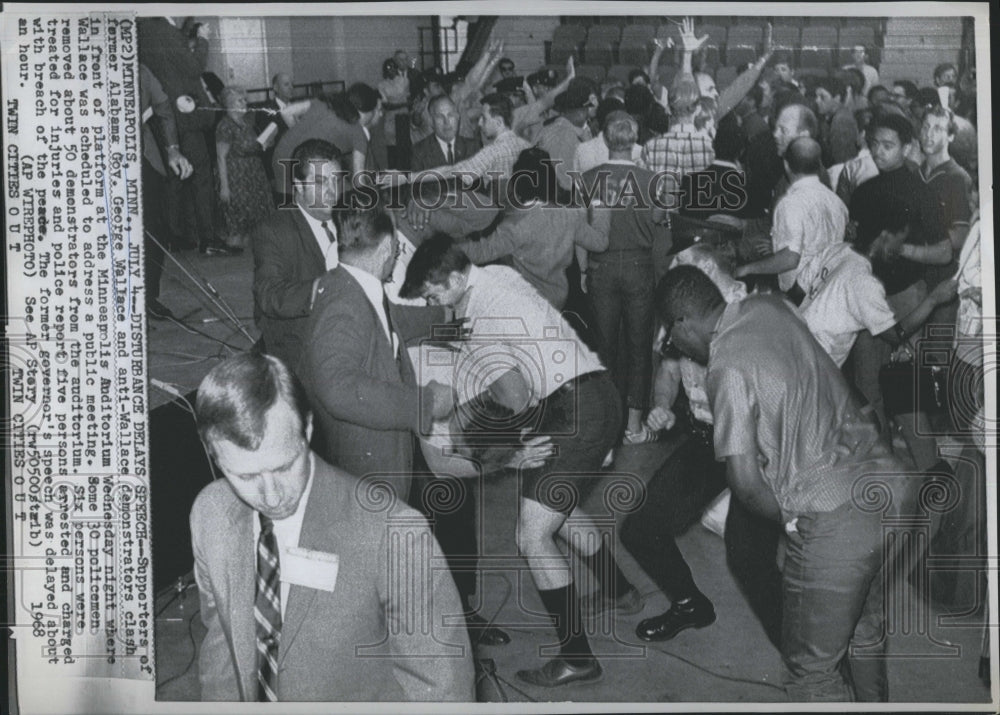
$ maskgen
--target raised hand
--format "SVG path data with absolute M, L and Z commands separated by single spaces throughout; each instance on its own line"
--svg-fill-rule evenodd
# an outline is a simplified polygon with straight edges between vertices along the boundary
M 566 68 L 567 70 L 567 77 L 571 79 L 575 77 L 575 68 L 574 59 L 571 54 L 567 60 Z
M 694 27 L 694 17 L 685 17 L 682 22 L 680 32 L 682 46 L 685 52 L 694 52 L 701 48 L 709 39 L 709 35 L 705 35 L 700 38 L 696 37 Z

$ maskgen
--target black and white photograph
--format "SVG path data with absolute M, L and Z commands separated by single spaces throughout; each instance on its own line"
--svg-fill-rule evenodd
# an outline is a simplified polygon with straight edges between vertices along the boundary
M 901 710 L 997 711 L 996 340 L 989 3 L 602 3 L 534 2 L 3 6 L 5 267 L 4 410 L 8 708 L 11 713 L 449 712 Z

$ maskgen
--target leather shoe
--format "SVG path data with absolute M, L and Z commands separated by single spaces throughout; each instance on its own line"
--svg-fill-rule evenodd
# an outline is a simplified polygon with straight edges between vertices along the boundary
M 542 667 L 538 669 L 517 671 L 516 675 L 520 680 L 529 684 L 541 687 L 553 687 L 565 685 L 574 682 L 594 682 L 601 679 L 603 672 L 597 658 L 590 658 L 573 663 L 561 657 L 550 660 Z
M 156 299 L 152 298 L 147 300 L 146 306 L 147 314 L 151 319 L 158 320 L 175 319 L 174 313 Z
M 208 257 L 237 256 L 243 254 L 243 249 L 238 247 L 234 247 L 219 243 L 215 244 L 210 244 L 200 249 L 200 253 Z
M 477 614 L 473 613 L 466 616 L 466 622 L 469 633 L 470 639 L 474 645 L 498 646 L 507 644 L 511 641 L 508 634 L 502 630 L 490 625 L 487 621 Z
M 697 598 L 693 597 L 682 603 L 674 602 L 669 610 L 658 616 L 641 621 L 636 628 L 636 636 L 645 641 L 663 641 L 672 639 L 682 631 L 689 628 L 701 628 L 709 625 L 717 619 L 713 606 L 707 598 Z
M 644 601 L 641 595 L 636 588 L 632 587 L 626 592 L 615 598 L 603 590 L 581 597 L 580 601 L 581 613 L 586 619 L 592 619 L 606 611 L 614 611 L 622 615 L 633 615 L 639 613 L 643 609 Z

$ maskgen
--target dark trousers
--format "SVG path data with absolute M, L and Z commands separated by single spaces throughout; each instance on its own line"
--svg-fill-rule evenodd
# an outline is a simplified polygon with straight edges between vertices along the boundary
M 164 252 L 161 246 L 170 243 L 171 235 L 165 216 L 165 187 L 167 179 L 153 168 L 151 164 L 144 159 L 142 163 L 143 206 L 143 217 L 144 229 L 155 237 L 155 242 L 144 234 L 144 245 L 145 287 L 147 300 L 158 299 L 160 283 L 163 270 Z
M 691 572 L 673 537 L 694 522 L 691 513 L 699 513 L 725 486 L 725 464 L 715 460 L 712 446 L 695 438 L 690 438 L 675 450 L 647 485 L 646 501 L 640 509 L 627 517 L 623 525 L 622 542 L 660 589 L 674 602 L 700 593 Z M 731 501 L 725 531 L 727 562 L 740 588 L 773 644 L 779 645 L 781 630 L 782 578 L 776 564 L 778 542 L 782 531 L 780 525 L 750 512 L 734 497 Z
M 734 495 L 730 500 L 725 529 L 725 540 L 728 566 L 744 596 L 762 625 L 769 639 L 775 646 L 780 647 L 782 620 L 782 575 L 776 563 L 778 546 L 782 533 L 782 525 L 751 512 Z
M 602 360 L 611 372 L 620 391 L 625 396 L 628 408 L 645 410 L 648 405 L 651 384 L 654 319 L 653 295 L 654 291 L 654 273 L 652 253 L 647 251 L 608 252 L 600 261 L 592 260 L 588 267 L 588 292 L 594 312 L 602 348 L 600 352 Z M 624 324 L 626 338 L 625 351 L 618 350 L 619 328 Z
M 203 249 L 216 241 L 215 234 L 215 198 L 214 169 L 205 133 L 198 131 L 182 132 L 179 137 L 181 153 L 192 163 L 193 173 L 189 178 L 183 181 L 172 175 L 168 178 L 170 201 L 170 211 L 172 219 L 175 223 L 173 229 L 181 238 L 181 244 L 197 239 L 198 246 Z
M 473 611 L 473 597 L 477 589 L 479 545 L 477 534 L 477 513 L 481 493 L 478 479 L 470 478 L 458 480 L 458 485 L 449 485 L 431 472 L 424 459 L 419 442 L 414 439 L 414 476 L 411 484 L 409 502 L 411 506 L 426 517 L 449 565 L 463 607 Z

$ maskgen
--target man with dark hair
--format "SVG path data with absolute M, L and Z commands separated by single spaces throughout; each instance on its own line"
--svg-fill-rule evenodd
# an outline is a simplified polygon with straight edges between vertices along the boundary
M 425 522 L 404 504 L 382 511 L 358 499 L 357 478 L 328 464 L 308 447 L 314 427 L 303 388 L 280 359 L 246 352 L 218 364 L 200 383 L 196 407 L 197 428 L 208 452 L 223 475 L 200 492 L 190 515 L 196 577 L 206 634 L 200 648 L 198 676 L 203 701 L 469 701 L 475 697 L 469 642 L 463 629 L 444 627 L 444 618 L 461 607 L 450 575 L 431 566 L 441 555 Z M 429 544 L 430 549 L 403 554 L 392 551 L 393 537 Z
M 428 101 L 428 111 L 433 129 L 433 134 L 418 142 L 412 147 L 411 168 L 415 173 L 440 166 L 449 166 L 469 158 L 478 151 L 478 145 L 472 140 L 458 135 L 459 114 L 453 101 L 446 95 L 439 95 Z
M 339 149 L 324 140 L 314 139 L 302 143 L 293 151 L 292 184 L 293 208 L 275 212 L 252 232 L 254 274 L 253 287 L 255 320 L 261 332 L 263 350 L 295 366 L 304 347 L 306 324 L 315 299 L 319 278 L 338 264 L 337 231 L 335 213 L 344 192 Z
M 557 454 L 537 469 L 523 470 L 519 478 L 520 494 L 517 538 L 519 551 L 526 558 L 546 611 L 551 615 L 559 636 L 560 654 L 538 669 L 517 671 L 519 679 L 542 688 L 600 679 L 603 669 L 591 649 L 579 615 L 610 610 L 636 614 L 643 606 L 638 592 L 619 569 L 616 560 L 579 505 L 601 478 L 594 478 L 617 438 L 620 421 L 619 397 L 600 360 L 582 342 L 559 312 L 510 267 L 496 266 L 477 267 L 444 236 L 429 239 L 417 249 L 409 265 L 401 296 L 425 298 L 431 305 L 450 305 L 471 322 L 473 334 L 483 336 L 464 347 L 457 358 L 454 383 L 460 391 L 457 403 L 473 411 L 485 394 L 517 415 L 531 416 L 531 431 L 537 435 L 550 435 Z M 577 552 L 598 579 L 601 591 L 580 603 L 570 568 L 556 541 L 557 535 Z M 553 489 L 555 479 L 571 484 L 576 496 L 560 500 Z M 570 516 L 580 538 L 570 538 L 567 521 Z
M 592 96 L 589 89 L 580 84 L 574 84 L 556 97 L 553 106 L 558 116 L 545 122 L 536 139 L 536 146 L 549 154 L 554 166 L 559 187 L 567 193 L 571 188 L 572 181 L 568 172 L 572 169 L 575 152 L 582 142 L 589 140 L 592 136 L 587 123 L 592 107 L 591 102 Z
M 924 247 L 930 242 L 927 231 L 934 223 L 935 203 L 928 198 L 924 182 L 906 164 L 905 147 L 912 140 L 913 129 L 909 119 L 897 113 L 879 112 L 873 117 L 867 135 L 872 158 L 879 172 L 877 176 L 859 185 L 852 195 L 849 207 L 850 220 L 857 225 L 854 241 L 860 252 L 870 256 L 872 245 L 885 229 L 885 217 L 889 206 L 898 205 L 909 227 L 905 236 L 873 259 L 873 272 L 885 287 L 886 294 L 898 318 L 908 312 L 919 298 L 923 287 L 924 267 L 900 254 L 903 246 Z M 888 429 L 878 377 L 880 367 L 888 361 L 891 351 L 889 345 L 863 331 L 858 337 L 852 353 L 853 373 L 856 386 L 872 406 L 883 425 Z
M 451 389 L 436 383 L 419 388 L 406 347 L 405 340 L 430 334 L 429 324 L 444 321 L 443 311 L 390 304 L 383 285 L 392 275 L 398 252 L 398 239 L 390 216 L 379 209 L 344 211 L 339 224 L 340 264 L 323 275 L 316 290 L 316 304 L 310 316 L 299 369 L 317 417 L 322 446 L 320 453 L 334 464 L 361 478 L 379 476 L 388 479 L 399 500 L 406 501 L 412 475 L 413 435 L 427 431 L 433 419 L 449 415 L 452 405 Z
M 888 698 L 885 657 L 875 653 L 859 658 L 852 657 L 852 646 L 884 643 L 882 617 L 883 518 L 881 512 L 859 509 L 851 498 L 858 481 L 881 472 L 899 473 L 903 470 L 871 423 L 864 419 L 843 376 L 783 299 L 775 295 L 754 295 L 727 305 L 715 284 L 697 268 L 682 265 L 668 272 L 659 291 L 671 341 L 681 352 L 708 367 L 706 387 L 715 421 L 713 438 L 716 458 L 726 460 L 727 481 L 735 498 L 756 513 L 783 524 L 788 537 L 783 569 L 783 622 L 781 646 L 786 693 L 791 701 L 884 701 Z M 845 654 L 849 660 L 850 683 L 843 676 Z
M 805 292 L 818 275 L 819 265 L 816 260 L 829 245 L 843 242 L 848 219 L 847 209 L 834 192 L 822 183 L 819 174 L 823 173 L 820 145 L 812 138 L 802 137 L 792 140 L 784 154 L 785 169 L 790 183 L 788 190 L 779 201 L 775 209 L 772 236 L 774 253 L 766 258 L 738 267 L 734 275 L 738 278 L 754 274 L 778 275 L 778 284 L 781 290 L 787 292 L 797 283 Z
M 363 162 L 364 168 L 371 171 L 383 170 L 388 168 L 387 151 L 384 132 L 381 122 L 384 115 L 381 96 L 377 90 L 369 85 L 362 83 L 355 83 L 349 87 L 346 93 L 346 98 L 359 114 L 358 122 L 367 140 L 364 156 L 355 159 Z
M 818 111 L 823 120 L 820 125 L 820 143 L 823 149 L 823 162 L 826 167 L 845 162 L 857 154 L 857 126 L 847 100 L 845 85 L 839 78 L 835 77 L 819 77 L 815 91 L 815 99 Z

